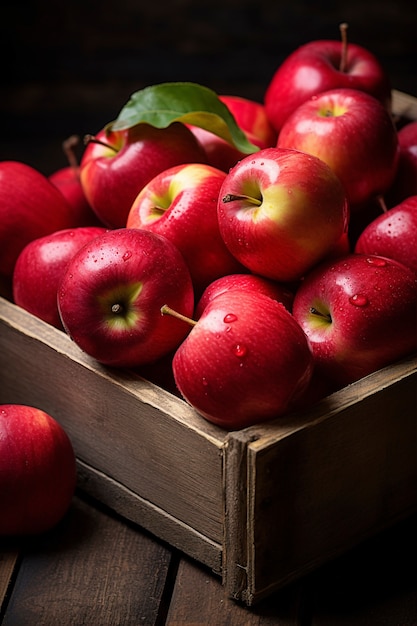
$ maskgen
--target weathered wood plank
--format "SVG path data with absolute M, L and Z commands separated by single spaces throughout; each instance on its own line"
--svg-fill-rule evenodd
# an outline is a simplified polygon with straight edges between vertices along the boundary
M 7 593 L 11 584 L 13 574 L 17 565 L 18 557 L 18 552 L 13 549 L 8 549 L 5 545 L 0 545 L 0 616 L 1 616 L 6 599 Z
M 172 557 L 171 553 L 166 547 L 123 523 L 120 519 L 110 516 L 80 499 L 75 498 L 69 513 L 60 525 L 51 532 L 30 542 L 25 541 L 24 554 L 3 621 L 3 625 L 30 624 L 49 626 L 53 624 L 67 625 L 82 624 L 146 624 L 151 626 L 157 622 Z
M 360 381 L 327 398 L 311 410 L 270 423 L 247 429 L 246 436 L 253 435 L 253 441 L 248 441 L 246 463 L 244 447 L 242 458 L 236 462 L 235 482 L 247 494 L 232 489 L 227 499 L 229 516 L 233 517 L 240 532 L 226 534 L 225 569 L 231 596 L 251 604 L 291 581 L 305 574 L 375 533 L 412 513 L 417 507 L 417 380 L 416 357 L 411 357 Z M 234 461 L 229 452 L 240 447 L 231 438 L 226 451 L 226 471 Z M 245 434 L 241 432 L 233 436 L 237 439 Z
M 225 594 L 225 590 L 220 581 L 206 569 L 187 559 L 181 559 L 167 618 L 166 626 L 276 626 L 301 626 L 302 585 L 294 585 L 274 595 L 250 610 L 242 604 L 237 603 Z

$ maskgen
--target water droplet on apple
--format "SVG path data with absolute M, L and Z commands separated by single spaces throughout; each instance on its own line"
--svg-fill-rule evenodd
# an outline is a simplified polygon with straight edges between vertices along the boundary
M 349 298 L 349 302 L 354 305 L 359 307 L 363 307 L 368 305 L 369 304 L 369 300 L 368 299 L 365 295 L 361 294 L 355 294 Z
M 205 388 L 206 387 L 208 386 L 208 382 L 206 378 L 204 376 L 202 379 L 202 384 Z
M 227 313 L 229 314 L 226 314 L 223 320 L 226 324 L 234 322 L 238 319 L 236 315 L 232 313 Z
M 122 257 L 123 261 L 127 261 L 132 256 L 132 252 L 131 251 L 128 251 L 124 252 L 124 253 Z
M 247 352 L 247 348 L 244 346 L 240 344 L 236 344 L 233 349 L 234 353 L 238 358 L 242 358 L 246 356 Z
M 377 267 L 383 267 L 387 265 L 387 263 L 385 259 L 378 257 L 368 257 L 367 260 L 368 263 Z

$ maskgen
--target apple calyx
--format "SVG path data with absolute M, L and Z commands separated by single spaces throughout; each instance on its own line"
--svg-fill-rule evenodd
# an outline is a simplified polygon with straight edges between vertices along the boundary
M 133 328 L 140 314 L 135 305 L 143 286 L 142 283 L 138 282 L 125 287 L 124 290 L 116 289 L 99 298 L 99 303 L 102 308 L 104 314 L 107 322 L 113 330 L 123 330 L 126 328 Z
M 234 201 L 246 200 L 252 204 L 256 206 L 261 206 L 262 202 L 262 197 L 261 199 L 246 195 L 242 194 L 243 195 L 227 194 L 222 198 L 222 203 L 226 203 Z
M 332 324 L 332 318 L 329 312 L 325 313 L 319 310 L 314 307 L 310 307 L 309 312 L 311 313 L 310 314 L 318 316 L 322 318 L 327 322 L 330 324 L 331 322 Z
M 114 146 L 108 143 L 98 139 L 94 135 L 88 134 L 86 134 L 83 139 L 84 145 L 88 145 L 90 143 L 95 143 L 103 146 L 114 151 L 116 154 L 119 150 Z
M 342 22 L 339 27 L 341 35 L 342 47 L 341 54 L 341 58 L 339 68 L 339 72 L 345 73 L 347 66 L 347 52 L 348 46 L 347 33 L 348 25 L 346 22 Z
M 166 304 L 162 306 L 160 310 L 162 315 L 169 315 L 187 323 L 192 326 L 195 326 L 197 323 L 197 321 L 176 311 L 167 305 Z

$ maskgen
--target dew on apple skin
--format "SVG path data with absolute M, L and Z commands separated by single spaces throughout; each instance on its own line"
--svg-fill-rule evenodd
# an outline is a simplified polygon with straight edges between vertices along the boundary
M 368 264 L 373 265 L 377 267 L 385 267 L 387 264 L 386 260 L 382 258 L 378 257 L 369 257 L 366 259 Z
M 369 304 L 369 300 L 368 299 L 365 295 L 361 294 L 355 294 L 349 298 L 349 302 L 353 305 L 359 307 L 363 307 L 368 305 Z
M 233 349 L 234 354 L 239 358 L 241 358 L 245 357 L 247 353 L 247 349 L 244 345 L 240 344 L 236 344 Z
M 130 259 L 132 255 L 132 252 L 130 251 L 125 251 L 122 257 L 123 261 L 126 261 Z
M 223 320 L 226 324 L 234 322 L 238 319 L 236 315 L 232 313 L 227 313 L 229 314 L 226 314 Z

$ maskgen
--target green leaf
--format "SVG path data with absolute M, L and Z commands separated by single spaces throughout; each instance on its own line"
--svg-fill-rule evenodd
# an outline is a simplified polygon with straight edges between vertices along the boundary
M 242 152 L 249 154 L 256 152 L 260 149 L 248 141 L 244 133 L 239 127 L 230 111 L 213 90 L 199 84 L 188 82 L 160 83 L 134 92 L 125 106 L 121 110 L 116 120 L 108 126 L 113 130 L 120 130 L 130 128 L 141 123 L 147 123 L 158 128 L 165 128 L 175 121 L 200 127 L 217 135 L 233 145 Z

